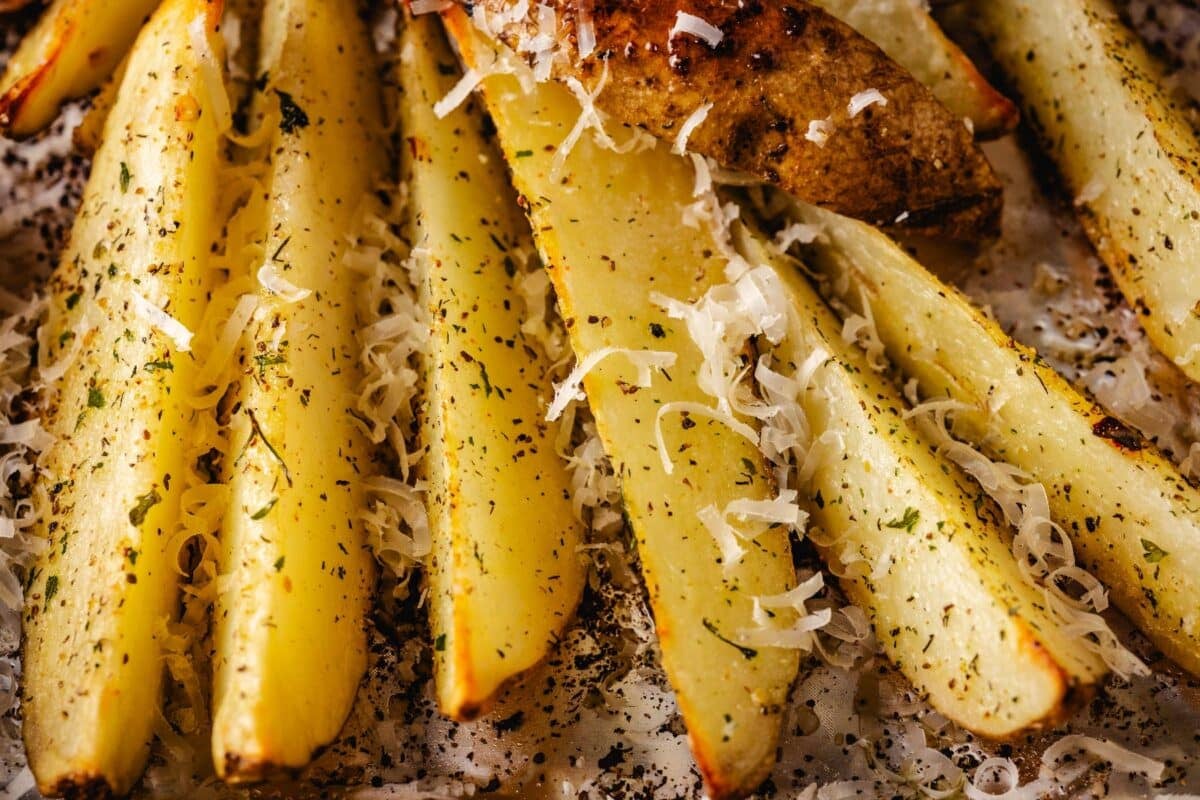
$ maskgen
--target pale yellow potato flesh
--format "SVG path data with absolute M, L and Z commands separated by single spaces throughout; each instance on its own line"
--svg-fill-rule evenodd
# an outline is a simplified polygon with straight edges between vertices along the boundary
M 1021 468 L 1046 487 L 1053 517 L 1070 535 L 1079 563 L 1105 583 L 1113 602 L 1166 654 L 1194 675 L 1200 671 L 1200 495 L 1157 450 L 1077 392 L 1031 350 L 1016 343 L 953 288 L 940 282 L 884 235 L 871 228 L 808 206 L 795 206 L 796 218 L 822 227 L 824 239 L 807 249 L 806 261 L 821 272 L 842 301 L 860 311 L 864 291 L 888 356 L 909 377 L 918 379 L 923 397 L 956 399 L 974 409 L 954 414 L 954 434 L 982 448 L 988 455 Z
M 547 398 L 552 394 L 551 363 L 538 341 L 520 331 L 525 312 L 517 288 L 533 250 L 529 226 L 516 201 L 501 152 L 483 135 L 483 116 L 472 101 L 439 120 L 432 108 L 457 81 L 456 62 L 436 18 L 424 15 L 408 22 L 400 41 L 400 119 L 416 282 L 431 325 L 427 350 L 423 354 L 425 396 L 420 413 L 433 551 L 429 566 L 429 598 L 438 700 L 443 712 L 459 720 L 477 715 L 504 682 L 543 659 L 578 605 L 587 571 L 580 553 L 583 527 L 573 514 L 569 473 L 555 446 L 560 424 L 545 421 Z
M 35 26 L 25 37 L 7 65 L 0 82 L 0 131 L 8 135 L 22 137 L 34 134 L 46 127 L 54 120 L 63 102 L 82 95 L 100 86 L 109 76 L 129 49 L 146 19 L 159 4 L 159 0 L 54 0 Z M 217 0 L 210 0 L 210 5 L 218 5 Z
M 177 612 L 179 575 L 174 540 L 180 526 L 180 499 L 191 458 L 193 412 L 188 403 L 196 360 L 138 304 L 158 307 L 193 332 L 198 326 L 215 271 L 209 267 L 210 247 L 221 226 L 217 203 L 222 148 L 188 27 L 220 58 L 219 4 L 200 0 L 168 0 L 140 36 L 98 152 L 67 249 L 50 283 L 51 308 L 39 355 L 43 376 L 66 364 L 64 376 L 47 387 L 50 410 L 42 423 L 57 439 L 45 454 L 36 496 L 38 529 L 48 540 L 26 598 L 23 703 L 25 746 L 38 784 L 44 795 L 123 793 L 135 782 L 147 758 L 162 690 L 162 626 Z
M 584 386 L 605 449 L 622 479 L 626 512 L 635 535 L 666 670 L 710 797 L 730 797 L 752 791 L 771 771 L 788 691 L 799 670 L 797 652 L 775 648 L 749 649 L 735 643 L 740 630 L 752 627 L 752 597 L 786 591 L 795 583 L 788 536 L 782 528 L 761 532 L 739 564 L 723 566 L 718 545 L 696 516 L 706 506 L 722 507 L 735 498 L 769 499 L 774 491 L 758 448 L 722 423 L 700 416 L 669 415 L 662 421 L 675 472 L 665 472 L 656 444 L 655 417 L 660 405 L 681 400 L 712 406 L 695 381 L 702 359 L 685 328 L 649 300 L 652 291 L 690 301 L 724 280 L 722 259 L 711 234 L 682 226 L 682 207 L 691 201 L 693 174 L 689 161 L 660 149 L 622 156 L 599 148 L 588 135 L 581 138 L 557 174 L 552 174 L 554 153 L 579 116 L 579 104 L 560 84 L 539 84 L 527 95 L 513 78 L 495 75 L 482 83 L 483 93 L 552 280 L 577 359 L 610 347 L 675 352 L 678 360 L 647 389 L 633 386 L 636 375 L 622 355 L 608 357 L 584 378 Z M 456 12 L 448 20 L 468 64 L 477 55 L 469 21 Z
M 232 417 L 223 468 L 232 493 L 220 536 L 219 570 L 223 584 L 215 609 L 213 757 L 218 774 L 228 782 L 256 781 L 279 770 L 300 768 L 337 735 L 349 711 L 366 664 L 365 624 L 376 574 L 360 515 L 366 504 L 364 480 L 372 474 L 372 447 L 352 412 L 360 379 L 356 276 L 343 263 L 347 239 L 356 229 L 363 198 L 373 190 L 387 163 L 381 155 L 381 98 L 370 40 L 353 4 L 328 0 L 271 0 L 265 4 L 260 72 L 270 76 L 258 104 L 280 109 L 264 115 L 276 128 L 263 156 L 269 159 L 260 260 L 245 266 L 251 278 L 262 266 L 310 295 L 293 303 L 259 286 L 260 311 L 242 339 L 237 394 L 226 404 Z
M 989 83 L 966 54 L 945 34 L 922 3 L 909 0 L 813 0 L 814 4 L 829 12 L 871 40 L 922 83 L 952 112 L 970 121 L 976 136 L 988 139 L 1010 131 L 1018 124 L 1019 115 L 1015 105 Z
M 1194 380 L 1200 379 L 1200 284 L 1195 267 L 1200 255 L 1200 143 L 1188 120 L 1189 110 L 1164 91 L 1162 71 L 1135 34 L 1125 26 L 1107 0 L 980 0 L 970 4 L 967 19 L 978 29 L 1019 94 L 1030 127 L 1058 167 L 1088 235 L 1155 346 Z
M 768 248 L 754 232 L 744 231 L 740 244 L 751 263 L 771 264 L 792 308 L 786 337 L 772 352 L 776 371 L 791 375 L 818 350 L 828 355 L 798 399 L 816 438 L 829 431 L 843 436 L 842 452 L 821 462 L 805 491 L 813 523 L 822 531 L 820 552 L 852 601 L 867 612 L 883 651 L 940 712 L 969 730 L 993 738 L 1004 738 L 1060 717 L 1069 691 L 1096 683 L 1107 668 L 1077 635 L 1066 634 L 1045 603 L 1043 591 L 1024 580 L 1010 546 L 1011 534 L 978 485 L 937 455 L 904 412 L 907 406 L 895 384 L 869 367 L 864 353 L 841 337 L 841 324 L 801 274 L 799 263 Z

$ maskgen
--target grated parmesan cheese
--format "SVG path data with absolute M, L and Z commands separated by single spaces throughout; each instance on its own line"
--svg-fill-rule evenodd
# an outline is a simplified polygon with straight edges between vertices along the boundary
M 311 289 L 301 288 L 296 286 L 286 279 L 275 270 L 273 265 L 268 263 L 261 266 L 257 273 L 257 279 L 262 287 L 286 303 L 296 303 L 306 298 L 312 294 Z
M 224 134 L 232 130 L 233 122 L 231 107 L 222 72 L 223 65 L 217 59 L 208 37 L 205 13 L 201 13 L 188 24 L 188 32 L 191 46 L 199 60 L 202 81 L 216 120 L 217 133 Z
M 875 105 L 885 106 L 889 103 L 884 95 L 875 88 L 871 88 L 854 95 L 850 100 L 847 106 L 847 111 L 850 118 L 854 118 L 870 106 Z
M 1103 195 L 1107 188 L 1105 183 L 1101 177 L 1097 176 L 1089 180 L 1080 190 L 1074 199 L 1074 206 L 1082 206 L 1092 202 L 1098 199 Z
M 885 372 L 889 366 L 883 344 L 879 336 L 870 303 L 864 289 L 860 292 L 862 313 L 847 313 L 843 323 L 842 338 L 846 343 L 859 345 L 865 351 L 869 365 L 875 372 Z
M 833 616 L 833 610 L 828 608 L 810 611 L 805 604 L 824 588 L 824 580 L 821 572 L 814 572 L 789 591 L 776 595 L 753 597 L 754 607 L 753 615 L 755 627 L 738 630 L 738 642 L 751 647 L 771 647 L 812 651 L 816 643 L 816 632 L 829 624 Z M 772 612 L 785 609 L 793 611 L 797 617 L 789 624 L 779 625 L 780 616 Z
M 825 146 L 835 129 L 831 118 L 810 120 L 805 133 L 804 138 L 822 148 Z
M 677 11 L 675 23 L 670 30 L 668 47 L 672 49 L 674 40 L 678 35 L 686 34 L 694 37 L 704 42 L 711 48 L 716 48 L 724 38 L 723 32 L 718 28 L 700 17 L 681 11 Z
M 465 70 L 461 77 L 445 96 L 436 102 L 433 107 L 434 114 L 440 119 L 446 117 L 461 105 L 488 75 L 472 67 Z
M 974 478 L 999 507 L 1006 520 L 1015 529 L 1012 550 L 1023 577 L 1031 585 L 1043 591 L 1049 609 L 1060 621 L 1065 630 L 1080 637 L 1117 675 L 1127 679 L 1132 675 L 1149 675 L 1149 668 L 1123 645 L 1100 614 L 1108 605 L 1107 594 L 1097 580 L 1077 565 L 1068 533 L 1051 518 L 1045 487 L 1014 466 L 992 460 L 971 446 L 954 438 L 948 415 L 958 410 L 970 410 L 964 404 L 951 400 L 937 400 L 920 403 L 915 378 L 906 385 L 905 394 L 913 406 L 904 416 L 916 420 L 919 429 L 936 447 L 939 453 L 955 463 Z M 1072 587 L 1079 589 L 1078 593 L 1067 591 Z
M 176 349 L 181 352 L 190 352 L 193 333 L 185 326 L 166 312 L 139 294 L 133 293 L 131 301 L 135 314 L 172 341 Z
M 576 30 L 578 49 L 578 55 L 580 59 L 588 58 L 596 49 L 596 39 L 595 30 L 591 14 L 591 0 L 578 0 L 577 5 Z
M 197 391 L 190 401 L 196 409 L 211 408 L 219 402 L 234 377 L 229 369 L 238 350 L 239 344 L 259 306 L 258 295 L 250 293 L 236 295 L 235 288 L 231 285 L 226 291 L 220 292 L 211 300 L 202 329 L 209 327 L 211 318 L 219 317 L 223 306 L 228 302 L 227 294 L 236 296 L 236 301 L 225 320 L 217 329 L 215 340 L 204 348 L 208 357 L 197 372 L 196 384 Z
M 1042 777 L 1052 777 L 1060 785 L 1069 785 L 1091 768 L 1087 761 L 1067 757 L 1076 754 L 1087 754 L 1108 763 L 1113 770 L 1130 774 L 1141 774 L 1155 782 L 1161 779 L 1165 771 L 1165 763 L 1133 752 L 1110 741 L 1080 734 L 1071 734 L 1062 737 L 1047 748 L 1042 755 Z
M 652 370 L 663 370 L 673 366 L 677 359 L 677 353 L 665 351 L 633 350 L 626 348 L 606 347 L 590 353 L 576 365 L 562 382 L 556 385 L 555 396 L 548 409 L 546 416 L 547 421 L 558 420 L 571 402 L 585 400 L 586 396 L 582 388 L 583 379 L 604 360 L 613 355 L 623 355 L 633 364 L 637 371 L 636 386 L 646 388 L 652 384 Z
M 681 125 L 672 148 L 672 152 L 678 155 L 683 155 L 687 150 L 687 143 L 690 136 L 706 119 L 714 104 L 709 101 L 697 108 Z

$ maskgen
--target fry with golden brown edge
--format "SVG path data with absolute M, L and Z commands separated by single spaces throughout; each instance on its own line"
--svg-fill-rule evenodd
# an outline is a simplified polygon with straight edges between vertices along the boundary
M 884 0 L 880 2 L 864 2 L 860 0 L 813 0 L 814 4 L 834 15 L 874 42 L 890 57 L 922 83 L 957 117 L 970 120 L 976 137 L 991 138 L 1011 131 L 1018 124 L 1019 114 L 1015 105 L 989 83 L 966 54 L 945 34 L 924 5 L 910 0 Z
M 57 439 L 44 456 L 37 518 L 48 543 L 32 578 L 24 622 L 24 735 L 31 766 L 43 794 L 90 796 L 128 791 L 144 766 L 159 709 L 163 667 L 161 629 L 178 608 L 177 548 L 170 546 L 178 528 L 193 414 L 187 403 L 195 371 L 187 333 L 197 328 L 214 278 L 208 255 L 222 222 L 219 215 L 220 136 L 200 65 L 202 58 L 220 58 L 220 39 L 215 32 L 223 4 L 209 0 L 167 0 L 137 41 L 96 158 L 68 248 L 50 283 L 51 311 L 41 336 L 40 374 L 50 381 L 50 411 L 43 424 Z
M 1064 704 L 1072 691 L 1094 685 L 1108 669 L 1077 635 L 1063 631 L 1061 620 L 1047 606 L 1043 591 L 1022 578 L 1001 514 L 971 479 L 936 455 L 912 421 L 904 417 L 906 404 L 895 384 L 870 368 L 864 353 L 841 337 L 842 325 L 800 273 L 800 264 L 768 247 L 756 232 L 742 229 L 738 244 L 750 263 L 770 265 L 791 308 L 786 338 L 772 350 L 775 370 L 792 377 L 816 352 L 825 354 L 797 398 L 816 438 L 832 434 L 842 438 L 840 452 L 819 462 L 809 485 L 798 488 L 807 495 L 821 554 L 853 603 L 867 612 L 883 651 L 937 710 L 969 730 L 993 738 L 1008 738 L 1032 726 L 1052 723 L 1068 710 Z
M 555 447 L 560 424 L 545 422 L 544 398 L 551 392 L 550 361 L 538 342 L 522 333 L 523 304 L 513 301 L 533 247 L 528 224 L 517 203 L 502 156 L 484 134 L 483 116 L 472 102 L 439 120 L 432 108 L 454 85 L 456 76 L 444 67 L 455 62 L 435 16 L 410 19 L 400 41 L 400 126 L 406 145 L 403 150 L 416 281 L 431 322 L 428 350 L 423 354 L 425 396 L 420 412 L 434 553 L 429 563 L 430 599 L 438 699 L 443 712 L 458 719 L 475 716 L 505 681 L 541 660 L 564 628 L 580 598 L 586 573 L 578 549 L 583 540 L 581 523 L 573 515 L 569 474 Z
M 1194 675 L 1200 673 L 1200 496 L 1153 446 L 1078 393 L 1032 351 L 1016 343 L 953 288 L 942 283 L 881 232 L 810 206 L 795 206 L 797 219 L 822 227 L 822 238 L 806 249 L 806 261 L 829 278 L 829 285 L 841 300 L 861 313 L 864 296 L 870 305 L 878 334 L 889 356 L 905 374 L 918 379 L 924 397 L 951 398 L 970 407 L 953 415 L 953 433 L 997 458 L 1022 469 L 1046 487 L 1052 515 L 1069 532 L 1079 563 L 1103 581 L 1116 605 L 1165 653 Z
M 257 103 L 274 130 L 262 156 L 268 160 L 261 247 L 245 278 L 257 275 L 259 310 L 244 334 L 224 470 L 232 494 L 221 532 L 220 574 L 224 583 L 215 608 L 213 758 L 219 776 L 230 782 L 253 781 L 302 766 L 342 728 L 366 665 L 366 620 L 375 573 L 360 515 L 366 504 L 364 481 L 372 474 L 373 449 L 353 412 L 360 376 L 356 277 L 343 263 L 347 238 L 353 234 L 364 197 L 370 195 L 387 164 L 382 154 L 381 99 L 371 41 L 353 3 L 336 0 L 269 0 L 265 2 L 259 74 L 268 76 Z
M 635 376 L 622 355 L 605 358 L 584 377 L 584 387 L 605 448 L 623 482 L 624 505 L 636 539 L 666 670 L 688 731 L 692 750 L 711 797 L 724 798 L 750 793 L 771 771 L 787 694 L 799 668 L 796 651 L 740 647 L 735 638 L 753 623 L 753 596 L 788 591 L 794 579 L 787 533 L 782 527 L 760 531 L 739 563 L 723 563 L 721 549 L 699 518 L 706 506 L 722 509 L 735 498 L 768 499 L 774 492 L 759 449 L 722 422 L 700 415 L 669 414 L 663 420 L 665 442 L 675 463 L 673 473 L 665 471 L 657 446 L 656 413 L 666 403 L 712 404 L 696 381 L 703 358 L 684 328 L 650 300 L 652 290 L 683 300 L 695 299 L 723 279 L 724 264 L 712 235 L 682 226 L 680 209 L 691 200 L 693 174 L 688 161 L 660 150 L 618 156 L 583 136 L 556 175 L 553 155 L 579 116 L 578 102 L 556 83 L 538 83 L 528 95 L 511 77 L 493 76 L 481 85 L 518 189 L 522 193 L 578 360 L 601 357 L 607 348 L 673 352 L 675 363 L 647 387 L 630 385 Z M 468 65 L 484 54 L 465 15 L 456 7 L 447 18 Z
M 101 85 L 125 55 L 147 17 L 159 5 L 159 0 L 55 0 L 32 30 L 28 33 L 7 65 L 0 83 L 0 131 L 13 136 L 30 136 L 52 123 L 64 101 L 84 94 Z
M 588 5 L 595 48 L 586 58 L 577 59 L 579 35 L 578 0 L 559 0 L 533 5 L 527 18 L 508 23 L 512 0 L 483 0 L 474 4 L 476 21 L 516 48 L 538 34 L 541 7 L 556 11 L 559 38 L 576 42 L 552 60 L 553 75 L 594 88 L 603 83 L 595 104 L 623 123 L 639 126 L 671 142 L 693 115 L 708 106 L 707 116 L 688 136 L 687 149 L 710 157 L 725 166 L 758 175 L 801 199 L 874 223 L 968 239 L 995 231 L 1002 200 L 1000 184 L 960 118 L 947 111 L 931 92 L 863 36 L 807 0 L 731 3 L 720 0 L 599 0 Z M 709 26 L 702 36 L 687 30 L 689 16 Z M 884 101 L 860 106 L 873 91 Z
M 1085 230 L 1154 345 L 1194 380 L 1200 380 L 1200 283 L 1195 274 L 1200 253 L 1200 142 L 1188 116 L 1191 112 L 1167 93 L 1161 68 L 1107 0 L 981 0 L 964 8 L 970 24 L 979 31 L 1020 96 L 1027 122 L 1057 166 L 1074 198 Z

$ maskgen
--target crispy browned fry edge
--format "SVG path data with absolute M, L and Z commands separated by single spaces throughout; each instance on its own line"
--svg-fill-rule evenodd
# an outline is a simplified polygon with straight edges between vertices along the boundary
M 578 0 L 550 0 L 562 35 L 575 46 L 554 60 L 554 75 L 560 79 L 575 78 L 592 88 L 608 73 L 596 105 L 614 117 L 669 141 L 676 138 L 682 124 L 700 107 L 713 103 L 704 123 L 691 133 L 687 147 L 728 167 L 752 173 L 815 205 L 876 224 L 902 226 L 907 230 L 972 239 L 995 232 L 1003 195 L 998 179 L 962 121 L 952 115 L 927 88 L 891 60 L 875 44 L 806 0 L 593 0 L 589 15 L 597 46 L 587 58 L 577 59 Z M 688 33 L 671 34 L 680 13 L 693 15 L 720 29 L 722 36 L 716 47 Z M 528 18 L 502 25 L 496 33 L 511 46 L 536 33 L 536 8 Z M 875 88 L 888 100 L 851 116 L 847 107 L 853 95 Z M 829 118 L 834 130 L 823 144 L 806 139 L 810 122 Z M 481 0 L 478 4 L 495 20 L 512 6 L 511 0 Z

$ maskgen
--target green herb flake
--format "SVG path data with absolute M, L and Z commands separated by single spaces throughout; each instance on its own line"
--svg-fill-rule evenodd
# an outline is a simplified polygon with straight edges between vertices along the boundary
M 435 638 L 434 647 L 435 651 L 440 652 L 444 652 L 446 648 L 446 634 L 440 634 Z
M 265 518 L 271 511 L 278 501 L 278 497 L 273 497 L 267 504 L 252 514 L 251 519 L 256 521 Z
M 51 575 L 47 577 L 45 587 L 45 601 L 48 603 L 57 594 L 59 586 L 59 579 L 57 575 Z
M 131 174 L 126 162 L 122 161 L 120 164 L 120 187 L 123 194 L 128 191 L 131 181 Z
M 892 520 L 885 523 L 886 527 L 893 529 L 904 530 L 909 533 L 913 533 L 914 529 L 920 518 L 920 513 L 917 508 L 907 507 L 901 518 Z
M 746 647 L 731 640 L 721 634 L 715 624 L 707 618 L 703 618 L 702 623 L 706 630 L 707 630 L 718 639 L 739 651 L 746 660 L 752 660 L 758 655 L 758 651 L 752 648 Z
M 261 440 L 270 453 L 280 465 L 286 481 L 290 488 L 293 484 L 293 480 L 288 466 L 278 451 L 265 435 L 254 412 L 246 408 L 246 412 L 251 421 L 252 427 L 252 434 L 246 445 L 247 449 L 256 437 Z
M 486 366 L 482 361 L 478 361 L 479 364 L 483 386 L 485 390 L 485 397 L 490 397 L 493 392 L 493 387 L 490 381 Z
M 285 564 L 285 556 L 280 556 L 274 563 L 274 568 L 276 572 L 280 572 Z
M 1143 549 L 1143 557 L 1146 562 L 1153 564 L 1160 562 L 1170 554 L 1154 542 L 1143 537 L 1140 541 Z
M 66 298 L 65 305 L 68 310 L 73 310 L 78 304 L 82 296 L 80 292 L 74 292 Z
M 168 359 L 164 359 L 145 363 L 143 368 L 148 372 L 165 371 L 174 371 L 174 365 L 172 361 Z
M 99 409 L 106 407 L 106 401 L 102 391 L 98 388 L 89 386 L 87 404 L 89 408 Z
M 254 360 L 260 372 L 263 373 L 268 367 L 280 365 L 287 363 L 286 357 L 277 352 L 267 352 L 269 353 L 259 354 L 254 356 Z
M 152 507 L 163 501 L 156 489 L 151 489 L 149 492 L 139 497 L 136 504 L 129 512 L 129 522 L 135 526 L 141 526 L 144 522 L 147 515 Z
M 515 151 L 514 158 L 527 158 L 533 156 L 533 150 L 527 149 Z

